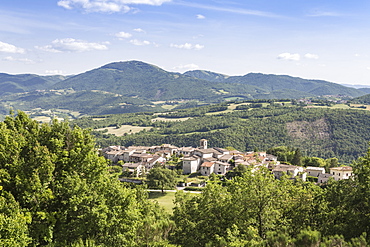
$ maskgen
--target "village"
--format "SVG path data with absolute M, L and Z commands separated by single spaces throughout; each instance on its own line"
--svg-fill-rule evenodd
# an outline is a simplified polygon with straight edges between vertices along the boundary
M 348 166 L 333 167 L 329 168 L 329 172 L 327 174 L 324 167 L 307 167 L 297 166 L 281 163 L 276 156 L 262 152 L 241 152 L 237 150 L 231 150 L 215 147 L 209 148 L 207 139 L 200 139 L 198 147 L 179 147 L 169 144 L 163 144 L 159 146 L 131 146 L 127 147 L 119 146 L 110 146 L 99 150 L 102 155 L 114 165 L 122 167 L 122 171 L 127 173 L 134 177 L 139 177 L 145 175 L 156 165 L 160 165 L 172 170 L 174 167 L 170 162 L 174 157 L 178 160 L 184 175 L 196 174 L 197 173 L 202 176 L 209 176 L 212 174 L 221 175 L 225 175 L 230 171 L 239 166 L 244 166 L 252 169 L 252 172 L 263 167 L 268 168 L 277 180 L 286 175 L 291 179 L 300 179 L 306 182 L 307 176 L 315 177 L 318 184 L 324 184 L 331 178 L 337 181 L 339 180 L 348 179 L 352 176 L 352 167 Z

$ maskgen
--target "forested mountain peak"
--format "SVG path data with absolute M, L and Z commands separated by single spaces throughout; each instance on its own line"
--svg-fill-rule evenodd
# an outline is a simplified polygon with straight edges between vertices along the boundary
M 148 72 L 155 73 L 161 72 L 162 73 L 169 73 L 164 70 L 160 68 L 157 66 L 146 63 L 141 61 L 131 60 L 132 61 L 116 62 L 110 63 L 105 65 L 100 68 L 103 69 L 112 69 L 121 71 L 126 72 L 131 72 L 131 73 L 143 71 L 143 72 L 148 73 Z
M 212 97 L 219 99 L 221 97 L 214 92 L 225 88 L 220 84 L 214 90 L 214 83 L 204 80 L 193 78 L 177 73 L 166 71 L 156 66 L 138 61 L 130 61 L 126 62 L 121 62 L 111 63 L 75 76 L 59 83 L 53 86 L 53 89 L 61 89 L 72 88 L 77 91 L 84 90 L 100 90 L 119 94 L 125 96 L 143 99 L 158 100 L 190 99 L 192 100 L 201 99 L 205 100 Z
M 210 81 L 215 82 L 222 82 L 230 76 L 214 72 L 203 70 L 191 70 L 193 71 L 188 71 L 184 73 L 184 75 L 196 78 Z

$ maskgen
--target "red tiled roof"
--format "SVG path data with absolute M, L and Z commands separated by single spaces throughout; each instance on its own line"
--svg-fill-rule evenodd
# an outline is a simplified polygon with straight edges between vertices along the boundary
M 214 164 L 214 162 L 205 162 L 200 166 L 203 167 L 212 167 Z

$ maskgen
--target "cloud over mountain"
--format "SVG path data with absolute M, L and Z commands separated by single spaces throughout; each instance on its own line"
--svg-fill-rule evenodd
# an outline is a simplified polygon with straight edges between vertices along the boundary
M 66 38 L 64 39 L 57 39 L 53 41 L 50 45 L 42 46 L 43 47 L 36 46 L 36 48 L 44 51 L 57 53 L 58 52 L 81 52 L 97 50 L 106 50 L 108 49 L 107 45 L 109 44 L 108 42 L 98 43 L 89 42 L 81 40 L 79 40 L 71 38 Z
M 36 63 L 32 60 L 27 58 L 15 58 L 11 56 L 8 56 L 2 59 L 4 61 L 19 62 L 27 64 L 32 64 Z
M 277 58 L 282 60 L 295 61 L 299 61 L 300 59 L 300 55 L 296 53 L 295 54 L 289 53 L 282 53 L 278 55 Z
M 200 50 L 204 48 L 204 45 L 196 44 L 187 43 L 183 44 L 171 44 L 170 47 L 178 48 L 179 49 L 196 50 Z

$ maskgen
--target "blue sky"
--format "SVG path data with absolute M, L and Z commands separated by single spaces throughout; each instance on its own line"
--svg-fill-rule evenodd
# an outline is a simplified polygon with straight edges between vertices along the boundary
M 188 70 L 201 69 L 232 75 L 242 75 L 252 72 L 259 72 L 269 74 L 285 74 L 310 79 L 322 79 L 339 83 L 370 85 L 370 1 L 318 0 L 230 0 L 205 0 L 201 1 L 185 0 L 1 0 L 0 5 L 0 72 L 15 74 L 23 73 L 48 74 L 77 74 L 116 61 L 138 60 L 150 63 L 169 71 L 184 72 Z

